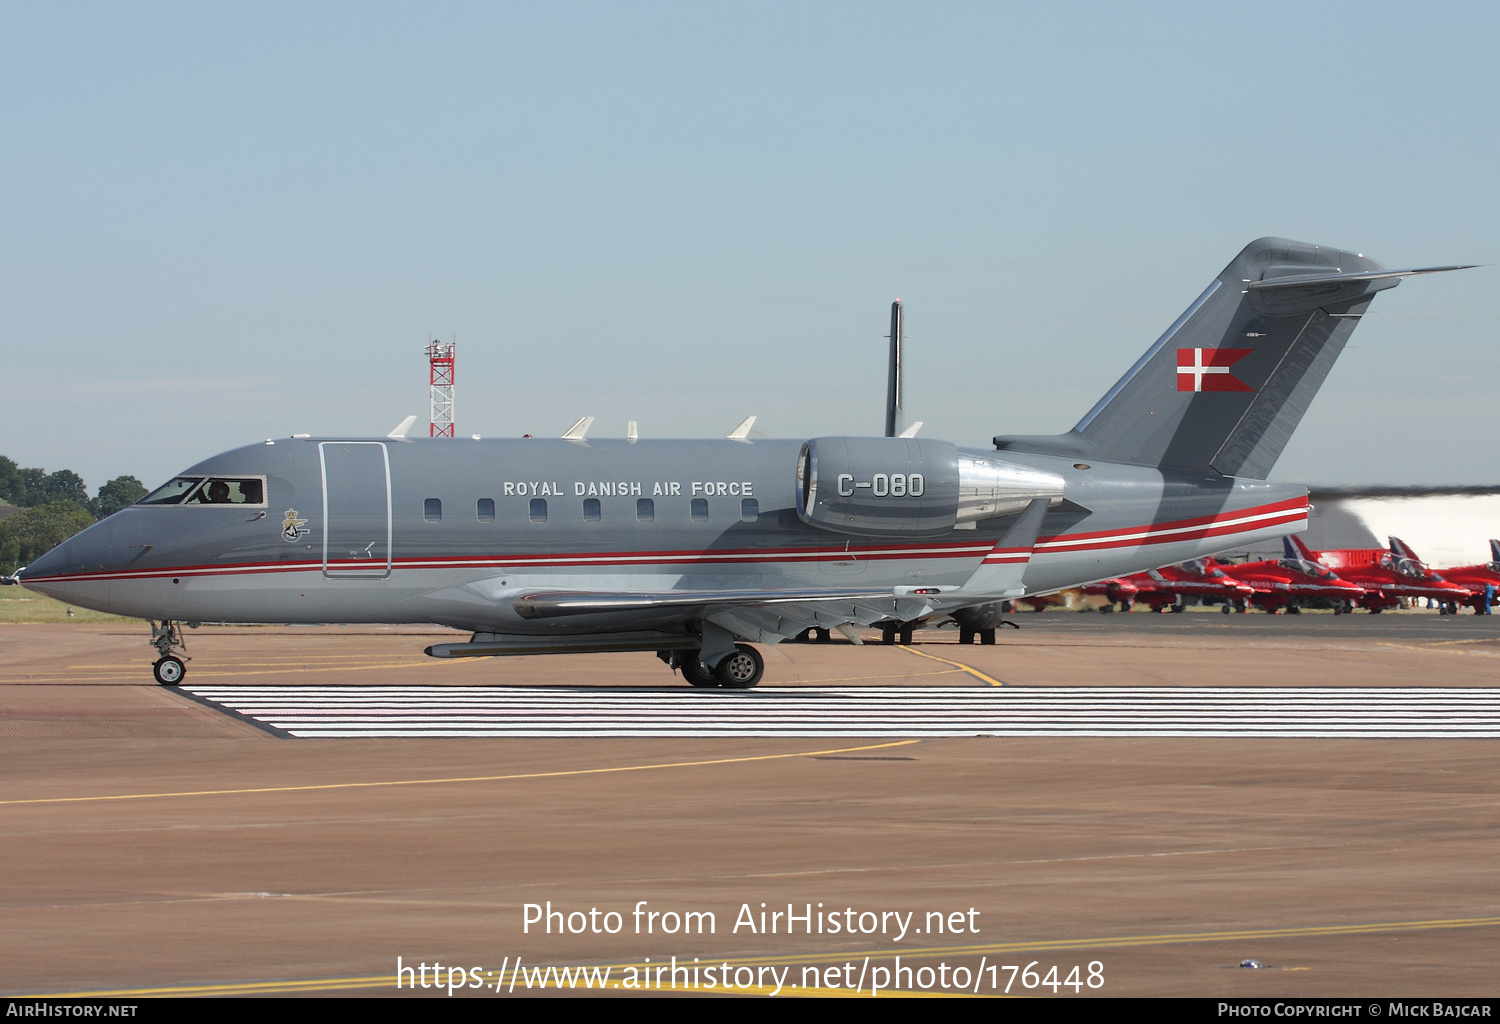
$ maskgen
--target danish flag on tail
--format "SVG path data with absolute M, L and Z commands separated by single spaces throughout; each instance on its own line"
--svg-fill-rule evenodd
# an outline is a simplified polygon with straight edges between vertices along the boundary
M 1233 375 L 1228 368 L 1255 350 L 1246 348 L 1179 348 L 1177 360 L 1177 390 L 1191 392 L 1249 392 L 1255 390 Z

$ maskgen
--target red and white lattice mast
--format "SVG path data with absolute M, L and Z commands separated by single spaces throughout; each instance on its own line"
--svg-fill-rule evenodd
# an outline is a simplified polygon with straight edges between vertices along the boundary
M 429 341 L 426 350 L 430 364 L 430 436 L 454 438 L 454 394 L 456 351 L 456 342 Z

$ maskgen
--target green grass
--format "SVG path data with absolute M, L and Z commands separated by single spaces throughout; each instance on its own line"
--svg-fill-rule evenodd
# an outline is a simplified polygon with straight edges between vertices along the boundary
M 0 623 L 110 623 L 133 622 L 138 620 L 67 605 L 42 595 L 27 591 L 19 587 L 0 587 Z

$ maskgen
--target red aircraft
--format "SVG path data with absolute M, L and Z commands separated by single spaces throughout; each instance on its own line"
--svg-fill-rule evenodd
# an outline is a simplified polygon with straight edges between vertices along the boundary
M 1472 595 L 1468 589 L 1449 582 L 1432 572 L 1414 558 L 1393 556 L 1392 552 L 1379 549 L 1349 549 L 1314 552 L 1295 536 L 1287 536 L 1283 542 L 1302 558 L 1340 571 L 1341 579 L 1364 588 L 1364 596 L 1356 602 L 1373 614 L 1399 605 L 1401 598 L 1427 598 L 1437 601 L 1443 609 L 1469 600 Z
M 1238 564 L 1219 564 L 1230 578 L 1255 588 L 1249 602 L 1274 614 L 1284 609 L 1293 614 L 1300 613 L 1302 601 L 1308 599 L 1326 599 L 1333 602 L 1335 614 L 1341 614 L 1350 604 L 1363 598 L 1366 592 L 1363 586 L 1340 578 L 1327 568 L 1301 555 L 1288 538 L 1283 539 L 1286 557 L 1279 560 L 1268 560 Z
M 1478 614 L 1490 614 L 1489 607 L 1500 603 L 1500 540 L 1490 539 L 1492 562 L 1440 570 L 1439 577 L 1450 583 L 1469 589 L 1471 596 L 1466 602 Z M 1408 558 L 1425 566 L 1410 548 L 1398 538 L 1390 537 L 1392 555 L 1398 558 Z M 1451 614 L 1457 614 L 1460 602 L 1454 600 L 1441 610 Z
M 1209 559 L 1198 559 L 1179 566 L 1168 566 L 1123 578 L 1101 581 L 1083 588 L 1083 593 L 1105 596 L 1110 603 L 1100 608 L 1101 612 L 1113 611 L 1116 602 L 1122 611 L 1129 611 L 1132 603 L 1145 603 L 1154 612 L 1183 612 L 1190 597 L 1221 599 L 1242 608 L 1255 592 L 1254 586 L 1234 580 Z

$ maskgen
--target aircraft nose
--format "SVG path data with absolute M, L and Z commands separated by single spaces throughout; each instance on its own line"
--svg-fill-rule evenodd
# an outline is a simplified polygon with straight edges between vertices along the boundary
M 90 527 L 59 545 L 28 564 L 20 576 L 21 583 L 27 587 L 60 599 L 67 599 L 68 578 L 76 574 L 103 569 L 111 560 L 111 546 L 108 532 L 101 523 Z

